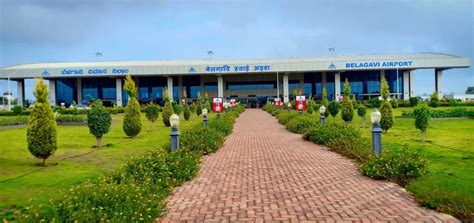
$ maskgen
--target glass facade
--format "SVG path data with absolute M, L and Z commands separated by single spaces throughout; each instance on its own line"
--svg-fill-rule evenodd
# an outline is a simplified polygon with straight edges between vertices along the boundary
M 389 86 L 392 98 L 394 96 L 398 98 L 398 99 L 402 99 L 403 93 L 403 71 L 401 70 L 386 70 L 385 73 L 385 77 Z
M 186 91 L 187 97 L 191 99 L 196 99 L 198 94 L 201 90 L 200 81 L 200 77 L 198 76 L 191 76 L 187 77 L 183 77 L 183 91 Z
M 82 92 L 83 104 L 89 104 L 90 101 L 94 100 L 99 99 L 103 101 L 104 105 L 110 105 L 115 103 L 116 99 L 116 85 L 115 78 L 101 77 L 99 78 L 82 78 Z
M 61 103 L 65 103 L 65 106 L 69 107 L 72 103 L 74 100 L 77 104 L 77 79 L 75 78 L 62 78 L 56 80 L 56 102 L 57 102 L 59 106 Z
M 380 96 L 380 71 L 350 71 L 341 73 L 341 95 L 343 92 L 345 79 L 347 78 L 349 82 L 351 89 L 351 94 L 355 96 L 356 99 L 361 100 L 366 100 L 371 98 Z M 400 99 L 403 91 L 403 72 L 395 70 L 385 70 L 385 77 L 389 85 L 390 91 L 392 96 L 397 95 Z
M 164 90 L 167 85 L 167 78 L 165 77 L 139 77 L 139 97 L 140 103 L 148 103 L 152 101 L 156 103 L 160 103 L 162 99 Z
M 322 91 L 323 87 L 322 80 L 322 73 L 305 73 L 304 76 L 304 93 L 307 97 L 311 96 L 313 98 L 317 100 L 321 100 L 322 98 Z M 327 73 L 326 76 L 326 85 L 327 99 L 329 100 L 333 100 L 334 96 L 334 74 L 332 73 Z

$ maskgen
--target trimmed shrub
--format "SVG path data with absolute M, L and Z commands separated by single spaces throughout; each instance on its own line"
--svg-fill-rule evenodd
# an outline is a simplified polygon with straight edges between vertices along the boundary
M 190 106 L 185 106 L 184 113 L 184 117 L 186 121 L 190 119 L 191 115 L 191 111 L 189 107 Z
M 367 110 L 367 107 L 363 105 L 359 105 L 357 109 L 357 113 L 358 115 L 362 120 L 363 126 L 365 126 L 365 118 Z
M 414 107 L 421 101 L 419 97 L 410 97 L 409 100 L 410 106 L 413 107 Z
M 141 111 L 140 106 L 136 97 L 137 93 L 137 89 L 135 83 L 129 74 L 128 76 L 127 74 L 124 85 L 124 88 L 127 93 L 129 97 L 128 103 L 125 109 L 123 124 L 123 129 L 126 135 L 132 138 L 136 137 L 141 131 L 142 126 L 141 119 Z
M 382 101 L 378 99 L 380 98 L 377 97 L 376 97 L 369 99 L 367 102 L 367 104 L 372 108 L 379 108 L 381 105 Z
M 23 111 L 23 108 L 20 106 L 17 105 L 13 107 L 12 110 L 15 115 L 21 115 Z
M 91 110 L 89 111 L 87 115 L 88 125 L 90 133 L 96 137 L 97 142 L 97 146 L 99 149 L 102 143 L 102 139 L 103 135 L 108 133 L 110 131 L 111 123 L 112 120 L 111 115 L 103 106 L 101 101 L 95 101 L 92 106 Z
M 415 150 L 409 149 L 406 145 L 403 149 L 393 149 L 386 152 L 381 156 L 373 156 L 367 161 L 363 163 L 360 167 L 361 172 L 365 175 L 375 179 L 387 179 L 404 186 L 409 182 L 414 179 L 424 175 L 428 171 L 426 158 L 422 154 Z
M 430 116 L 430 110 L 426 103 L 422 103 L 418 105 L 417 105 L 413 113 L 415 120 L 415 127 L 421 131 L 422 132 L 421 137 L 423 142 L 425 142 L 426 134 L 426 130 L 429 124 Z
M 194 130 L 184 131 L 180 136 L 180 150 L 192 152 L 197 152 L 203 155 L 209 154 L 215 151 L 223 145 L 224 139 L 224 134 L 218 131 L 213 128 L 208 128 L 200 126 L 193 129 Z
M 394 121 L 392 107 L 389 101 L 388 102 L 389 92 L 389 87 L 384 77 L 382 77 L 381 84 L 381 95 L 383 100 L 380 108 L 381 118 L 380 122 L 380 126 L 386 133 L 393 125 Z
M 294 117 L 300 115 L 296 112 L 292 111 L 288 112 L 280 112 L 277 116 L 277 118 L 279 122 L 280 123 L 284 125 L 288 122 Z
M 47 158 L 53 154 L 57 148 L 57 136 L 56 123 L 54 115 L 47 97 L 48 95 L 47 87 L 41 78 L 36 80 L 35 88 L 33 93 L 37 99 L 30 115 L 27 130 L 27 137 L 28 149 L 33 156 L 43 160 L 42 165 L 44 166 Z
M 342 104 L 342 111 L 341 115 L 342 119 L 346 122 L 348 122 L 352 121 L 354 114 L 354 108 L 352 102 L 350 98 L 350 93 L 351 91 L 349 83 L 347 78 L 346 78 L 344 86 L 344 96 Z
M 341 154 L 347 157 L 355 159 L 360 162 L 368 159 L 370 155 L 370 143 L 362 138 L 360 132 L 356 129 L 350 126 L 341 124 L 333 124 L 335 123 L 322 126 L 316 126 L 306 131 L 303 137 L 305 139 L 313 142 L 319 144 L 327 146 L 332 150 Z
M 438 92 L 435 90 L 431 96 L 430 99 L 430 103 L 428 104 L 432 107 L 438 107 L 439 103 L 439 99 Z
M 175 115 L 176 113 L 178 116 L 182 116 L 180 115 L 183 114 L 184 109 L 182 105 L 181 104 L 176 102 L 172 102 L 172 107 Z
M 158 119 L 159 115 L 159 108 L 156 104 L 152 103 L 150 103 L 145 109 L 146 118 L 150 121 L 151 125 L 152 127 L 153 125 L 153 123 Z
M 334 117 L 336 117 L 339 112 L 340 108 L 340 104 L 339 103 L 335 101 L 331 101 L 329 104 L 328 108 L 326 109 L 328 109 L 330 114 Z
M 312 116 L 308 115 L 304 115 L 302 116 L 300 115 L 293 118 L 287 122 L 286 127 L 288 130 L 297 133 L 301 134 L 304 133 L 311 128 L 312 128 L 319 125 L 319 120 L 316 118 Z
M 167 88 L 164 88 L 163 93 L 163 99 L 165 102 L 162 113 L 163 122 L 165 126 L 170 127 L 170 123 L 169 119 L 173 113 L 173 109 L 172 105 L 170 101 L 169 94 Z
M 193 102 L 193 104 L 188 105 L 189 107 L 189 111 L 190 109 L 191 114 L 196 112 L 196 106 Z
M 75 122 L 78 123 L 87 122 L 87 116 L 81 115 L 68 115 L 58 114 L 56 117 L 56 121 L 59 123 Z
M 394 96 L 394 99 L 393 97 L 391 101 L 390 99 L 390 101 L 392 108 L 398 108 L 399 107 L 398 102 L 398 101 Z

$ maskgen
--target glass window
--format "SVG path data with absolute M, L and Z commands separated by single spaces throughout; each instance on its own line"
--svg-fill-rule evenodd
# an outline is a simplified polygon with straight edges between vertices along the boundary
M 63 78 L 61 79 L 57 79 L 56 82 L 56 100 L 58 104 L 65 103 L 66 107 L 71 105 L 73 101 L 77 102 L 77 82 L 75 78 Z

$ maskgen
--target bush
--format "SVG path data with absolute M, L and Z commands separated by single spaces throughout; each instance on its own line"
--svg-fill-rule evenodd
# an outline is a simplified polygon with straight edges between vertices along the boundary
M 23 111 L 23 108 L 20 106 L 17 105 L 13 107 L 12 110 L 15 116 L 16 115 L 21 115 Z
M 411 97 L 410 96 L 409 101 L 411 107 L 414 107 L 422 100 L 418 97 Z
M 316 118 L 312 116 L 308 115 L 304 115 L 302 116 L 300 115 L 295 117 L 287 122 L 286 127 L 289 131 L 301 134 L 304 133 L 311 128 L 315 127 L 319 124 L 319 120 Z
M 140 106 L 136 97 L 137 93 L 137 89 L 135 83 L 129 74 L 128 76 L 127 74 L 124 85 L 124 89 L 127 93 L 129 97 L 128 103 L 125 109 L 123 124 L 123 129 L 127 136 L 133 138 L 137 136 L 141 131 L 142 126 L 141 119 L 141 111 Z
M 431 96 L 430 99 L 430 106 L 433 107 L 438 107 L 439 103 L 439 99 L 438 92 L 435 90 Z
M 430 110 L 426 103 L 422 103 L 418 105 L 417 105 L 413 112 L 415 119 L 415 127 L 421 131 L 422 132 L 422 136 L 421 137 L 423 142 L 425 141 L 426 135 L 426 130 L 429 124 L 430 114 Z
M 200 103 L 199 102 L 196 106 L 196 115 L 199 116 L 202 114 L 202 109 L 203 109 Z
M 57 148 L 57 136 L 56 123 L 54 115 L 47 97 L 48 93 L 46 84 L 44 83 L 42 79 L 37 79 L 34 92 L 33 92 L 37 100 L 32 111 L 30 116 L 27 131 L 27 138 L 28 148 L 31 154 L 38 158 L 43 159 L 42 165 L 44 166 L 47 158 L 54 153 Z
M 410 181 L 427 173 L 427 160 L 417 150 L 409 149 L 406 145 L 403 149 L 397 149 L 389 150 L 381 156 L 374 156 L 360 166 L 361 172 L 365 175 L 375 179 L 387 179 L 404 186 Z
M 329 104 L 328 109 L 330 114 L 334 117 L 336 117 L 339 112 L 340 108 L 340 107 L 339 103 L 335 101 L 331 101 Z
M 195 113 L 196 111 L 196 105 L 195 104 L 191 104 L 187 106 L 189 106 L 189 109 L 191 113 Z
M 441 180 L 433 174 L 416 180 L 408 184 L 406 189 L 416 195 L 416 200 L 422 205 L 431 209 L 435 209 L 438 211 L 450 214 L 464 222 L 474 222 L 474 200 L 470 194 L 464 190 L 459 190 L 459 185 L 451 180 Z M 458 188 L 455 190 L 452 188 Z
M 347 157 L 355 159 L 358 161 L 363 161 L 367 159 L 370 155 L 370 145 L 367 141 L 362 139 L 359 131 L 352 127 L 346 125 L 338 124 L 329 124 L 322 126 L 316 126 L 310 129 L 304 134 L 303 138 L 312 142 L 330 147 L 330 149 L 343 155 Z
M 351 91 L 349 83 L 347 78 L 346 78 L 344 86 L 344 96 L 342 104 L 342 111 L 341 115 L 342 119 L 346 122 L 348 122 L 352 121 L 354 114 L 354 108 L 352 102 L 350 98 L 350 91 Z
M 222 117 L 219 119 L 214 119 L 209 121 L 208 126 L 208 127 L 213 129 L 217 131 L 218 132 L 222 133 L 227 136 L 227 135 L 231 134 L 233 127 L 233 121 L 235 118 L 233 115 L 226 113 L 220 116 Z
M 159 107 L 155 104 L 151 103 L 146 107 L 145 111 L 147 120 L 148 119 L 151 122 L 151 126 L 153 126 L 153 123 L 158 119 L 159 115 Z
M 56 121 L 59 123 L 74 122 L 79 123 L 86 122 L 87 120 L 87 116 L 81 115 L 66 115 L 60 114 L 56 117 Z
M 209 154 L 215 151 L 223 145 L 224 139 L 224 134 L 219 132 L 213 128 L 208 128 L 201 126 L 193 129 L 194 130 L 185 131 L 181 134 L 180 139 L 180 150 L 192 152 L 197 152 L 203 155 Z
M 367 111 L 367 107 L 363 105 L 359 105 L 357 109 L 357 112 L 358 116 L 362 118 L 363 119 L 365 119 L 366 111 Z
M 398 101 L 394 96 L 394 99 L 393 97 L 391 101 L 390 101 L 392 108 L 398 108 L 399 107 L 398 102 Z
M 0 118 L 0 126 L 20 125 L 24 125 L 28 124 L 28 116 L 17 116 L 13 118 Z
M 313 100 L 311 99 L 310 98 L 307 102 L 307 106 L 306 111 L 308 114 L 312 114 L 314 111 L 315 104 Z
M 172 102 L 172 107 L 175 115 L 176 113 L 179 117 L 182 113 L 183 114 L 184 109 L 182 105 L 180 103 Z
M 293 118 L 299 115 L 297 112 L 291 111 L 289 112 L 280 112 L 277 116 L 277 118 L 279 122 L 280 123 L 284 125 L 288 122 Z
M 184 117 L 186 121 L 190 119 L 191 113 L 189 106 L 186 106 L 184 110 Z
M 372 98 L 367 101 L 368 105 L 372 108 L 379 108 L 381 105 L 382 101 L 377 98 L 379 97 L 374 97 L 376 98 Z
M 380 108 L 381 118 L 380 122 L 380 126 L 386 133 L 393 125 L 394 121 L 392 107 L 389 101 L 388 102 L 389 92 L 389 87 L 385 79 L 386 78 L 382 78 L 381 83 L 381 95 L 383 100 Z
M 91 134 L 95 136 L 97 141 L 97 146 L 99 149 L 102 143 L 102 139 L 103 135 L 108 133 L 110 131 L 111 123 L 112 120 L 111 115 L 103 106 L 101 101 L 97 101 L 93 103 L 92 108 L 88 113 L 87 117 L 89 130 Z

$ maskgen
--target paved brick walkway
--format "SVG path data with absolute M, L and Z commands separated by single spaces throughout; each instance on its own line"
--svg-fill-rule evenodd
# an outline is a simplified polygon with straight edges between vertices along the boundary
M 216 221 L 232 222 L 237 221 L 262 222 L 276 222 L 283 221 L 294 222 L 303 221 L 312 222 L 316 221 L 329 222 L 371 222 L 378 221 L 405 222 L 409 221 L 426 222 L 455 222 L 455 218 L 420 207 L 404 189 L 393 183 L 378 181 L 362 176 L 353 162 L 320 146 L 303 140 L 301 135 L 290 133 L 271 116 L 264 111 L 249 109 L 238 118 L 233 132 L 227 139 L 224 146 L 217 153 L 204 157 L 198 177 L 176 189 L 174 195 L 169 198 L 168 213 L 161 221 L 166 222 L 187 221 L 191 222 Z

